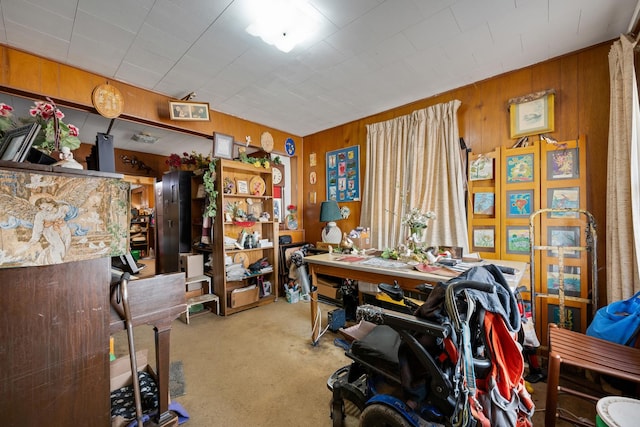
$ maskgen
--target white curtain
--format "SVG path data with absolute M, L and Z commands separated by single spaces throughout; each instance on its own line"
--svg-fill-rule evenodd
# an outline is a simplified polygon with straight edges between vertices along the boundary
M 607 237 L 607 301 L 611 302 L 629 298 L 640 289 L 639 270 L 640 272 L 640 238 L 640 181 L 639 177 L 640 153 L 638 141 L 640 120 L 640 112 L 638 102 L 638 91 L 634 66 L 634 49 L 637 42 L 624 35 L 612 45 L 609 55 L 610 83 L 610 118 L 608 148 L 607 193 L 607 221 L 606 225 Z
M 456 100 L 415 111 L 408 115 L 367 126 L 367 165 L 363 195 L 361 224 L 371 225 L 373 243 L 379 248 L 394 247 L 406 241 L 409 232 L 400 222 L 407 209 L 416 208 L 423 212 L 434 211 L 437 218 L 431 222 L 425 234 L 425 244 L 432 246 L 461 246 L 464 252 L 468 252 L 464 185 L 464 167 L 460 155 L 457 113 L 461 101 Z

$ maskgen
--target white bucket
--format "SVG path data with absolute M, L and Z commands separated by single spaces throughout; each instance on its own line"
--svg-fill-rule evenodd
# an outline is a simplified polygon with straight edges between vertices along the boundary
M 631 427 L 638 426 L 638 421 L 640 418 L 640 400 L 618 396 L 610 396 L 600 399 L 597 403 L 596 408 L 600 421 L 604 422 L 607 427 Z

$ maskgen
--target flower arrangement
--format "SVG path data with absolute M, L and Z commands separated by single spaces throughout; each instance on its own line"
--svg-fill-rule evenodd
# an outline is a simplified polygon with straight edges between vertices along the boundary
M 211 159 L 210 155 L 205 155 L 192 151 L 191 154 L 183 152 L 181 157 L 179 154 L 172 153 L 165 162 L 170 168 L 175 169 L 180 169 L 183 165 L 187 168 L 196 169 L 205 169 L 209 168 L 209 164 L 211 163 Z
M 295 214 L 297 212 L 297 208 L 296 205 L 291 204 L 287 206 L 287 211 L 291 214 Z
M 12 111 L 14 111 L 12 107 L 4 103 L 0 103 L 0 136 L 4 134 L 8 130 L 16 126 L 12 119 L 13 115 Z
M 29 109 L 29 113 L 30 117 L 19 119 L 22 124 L 37 123 L 41 125 L 41 129 L 34 139 L 33 146 L 46 153 L 49 154 L 53 151 L 59 151 L 62 147 L 66 147 L 72 150 L 79 148 L 81 143 L 78 128 L 72 124 L 67 124 L 62 121 L 65 115 L 50 98 L 46 98 L 48 102 L 40 101 L 35 101 L 34 105 Z M 0 136 L 8 130 L 19 125 L 13 121 L 13 108 L 6 104 L 0 102 Z
M 435 213 L 431 211 L 427 211 L 426 213 L 420 212 L 417 208 L 413 208 L 402 218 L 402 223 L 410 228 L 412 232 L 419 230 L 426 229 L 428 226 L 428 221 L 435 219 L 436 217 Z
M 22 120 L 26 123 L 35 121 L 41 125 L 41 130 L 34 140 L 33 146 L 44 152 L 49 153 L 55 151 L 59 151 L 61 147 L 68 147 L 71 151 L 80 147 L 81 142 L 79 138 L 79 129 L 72 124 L 66 124 L 62 120 L 65 116 L 63 112 L 59 110 L 53 101 L 49 98 L 46 99 L 50 102 L 36 101 L 33 106 L 29 109 L 30 119 Z

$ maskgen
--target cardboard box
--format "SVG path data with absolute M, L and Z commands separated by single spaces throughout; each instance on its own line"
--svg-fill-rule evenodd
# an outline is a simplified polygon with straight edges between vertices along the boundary
M 259 288 L 256 286 L 249 286 L 251 287 L 240 288 L 233 290 L 230 295 L 230 300 L 229 304 L 231 308 L 234 308 L 257 302 L 259 298 Z
M 316 285 L 319 295 L 332 299 L 338 299 L 338 294 L 339 283 L 328 280 L 320 276 L 317 277 Z
M 132 384 L 131 363 L 129 355 L 127 355 L 116 359 L 110 363 L 110 392 Z M 148 372 L 157 382 L 157 375 L 153 369 L 148 363 L 148 349 L 144 349 L 136 352 L 136 358 L 137 370 L 140 372 Z M 112 420 L 111 427 L 123 427 L 129 424 L 131 420 L 127 420 L 122 417 L 113 417 Z
M 182 253 L 180 255 L 180 259 L 179 263 L 180 267 L 180 271 L 185 272 L 187 278 L 189 278 L 204 275 L 204 263 L 203 254 Z
M 354 247 L 358 249 L 358 250 L 365 249 L 369 249 L 372 247 L 371 244 L 371 238 L 369 237 L 362 238 L 358 237 L 359 238 L 351 238 L 354 244 Z

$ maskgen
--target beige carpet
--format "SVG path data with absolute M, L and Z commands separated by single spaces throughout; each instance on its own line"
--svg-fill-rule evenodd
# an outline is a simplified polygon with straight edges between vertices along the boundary
M 330 393 L 326 385 L 327 378 L 338 368 L 349 363 L 342 349 L 332 343 L 337 336 L 329 331 L 321 337 L 318 346 L 311 346 L 310 303 L 289 304 L 282 297 L 277 303 L 224 317 L 209 314 L 192 318 L 190 326 L 179 320 L 173 322 L 171 341 L 171 360 L 183 362 L 186 394 L 175 399 L 189 412 L 191 418 L 185 425 L 189 427 L 236 426 L 269 427 L 332 426 L 329 414 Z M 153 361 L 154 341 L 152 327 L 137 327 L 134 332 L 137 350 L 147 348 Z M 534 397 L 538 411 L 534 417 L 534 425 L 543 427 L 545 383 L 537 383 Z M 122 332 L 115 336 L 116 354 L 121 357 L 128 354 L 126 333 Z M 327 312 L 336 308 L 320 303 L 323 329 L 326 325 Z M 579 402 L 571 406 L 578 413 L 589 418 L 591 410 L 584 411 L 584 403 Z M 353 426 L 358 423 L 350 417 L 346 425 Z M 558 422 L 557 426 L 568 426 L 572 424 Z

